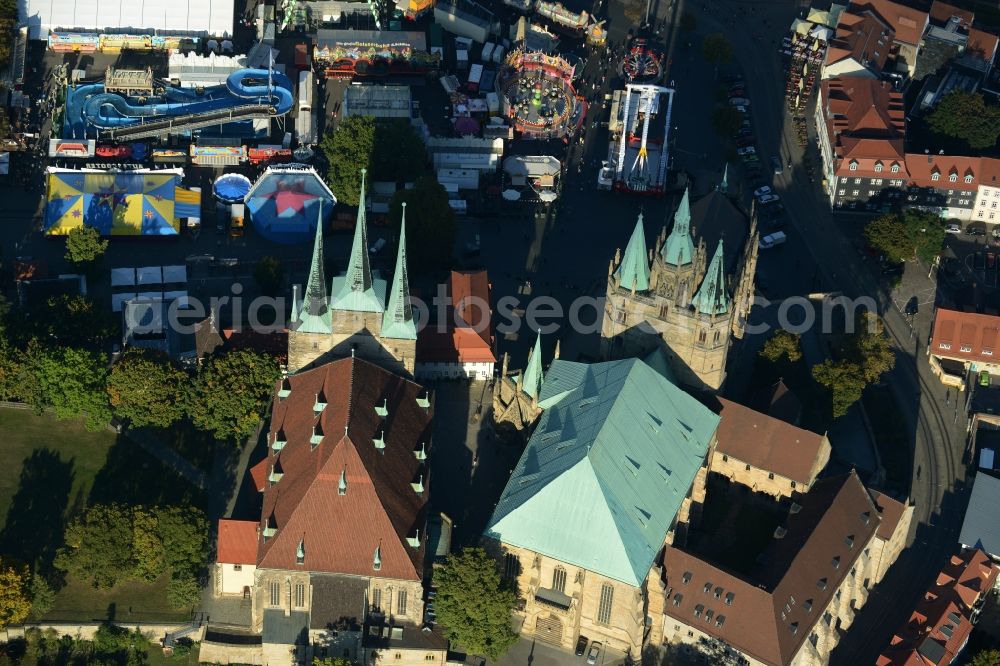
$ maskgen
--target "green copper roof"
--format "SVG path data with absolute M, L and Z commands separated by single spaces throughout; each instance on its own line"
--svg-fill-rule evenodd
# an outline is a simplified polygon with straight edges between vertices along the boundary
M 627 290 L 646 291 L 649 287 L 650 266 L 647 260 L 645 238 L 642 213 L 640 212 L 637 222 L 620 264 L 615 274 L 619 278 L 621 287 Z
M 702 314 L 711 315 L 718 315 L 726 313 L 729 307 L 725 281 L 725 268 L 723 252 L 723 241 L 720 239 L 703 281 L 691 302 L 692 306 Z
M 728 172 L 728 163 L 724 164 L 724 169 L 721 181 L 718 188 L 719 192 L 726 193 L 728 190 L 728 178 L 727 180 Z
M 661 252 L 663 260 L 669 265 L 682 266 L 693 262 L 694 246 L 690 231 L 691 214 L 689 196 L 689 192 L 686 188 L 684 194 L 674 216 L 672 229 L 665 242 Z
M 719 417 L 640 359 L 624 359 L 591 365 L 557 360 L 549 368 L 539 402 L 545 411 L 499 501 L 485 533 L 492 538 L 640 587 L 704 460 Z
M 293 302 L 293 323 L 296 331 L 314 333 L 328 333 L 332 332 L 331 316 L 326 288 L 326 284 L 324 268 L 322 198 L 321 198 L 311 263 L 310 270 L 300 311 L 297 304 Z
M 541 347 L 541 333 L 539 330 L 533 350 L 529 354 L 527 366 L 523 375 L 521 387 L 525 393 L 533 398 L 538 397 L 540 392 L 544 377 L 542 368 Z
M 408 279 L 406 257 L 406 223 L 405 219 L 406 203 L 403 201 L 402 220 L 395 272 L 381 328 L 381 337 L 387 338 L 416 340 L 417 336 L 416 326 L 412 314 L 408 284 Z
M 385 312 L 385 282 L 373 280 L 369 263 L 365 206 L 365 171 L 363 168 L 359 207 L 351 252 L 346 273 L 334 279 L 332 283 L 333 302 L 331 307 L 335 310 L 358 312 Z

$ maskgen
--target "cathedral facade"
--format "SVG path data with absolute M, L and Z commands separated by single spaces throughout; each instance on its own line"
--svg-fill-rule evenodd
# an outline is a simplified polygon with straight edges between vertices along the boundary
M 291 321 L 288 336 L 288 369 L 291 373 L 338 358 L 354 355 L 372 362 L 405 377 L 412 377 L 414 369 L 417 332 L 410 302 L 406 261 L 405 202 L 395 270 L 391 285 L 372 271 L 369 260 L 365 207 L 363 203 L 359 208 L 350 257 L 346 272 L 330 281 L 329 288 L 325 277 L 322 224 L 317 225 L 310 270 L 304 293 L 299 294 L 298 285 L 294 288 Z M 361 201 L 365 200 L 364 172 L 362 172 Z
M 695 389 L 717 391 L 725 382 L 727 357 L 733 340 L 743 337 L 753 297 L 758 244 L 755 215 L 746 216 L 723 192 L 715 191 L 692 204 L 686 190 L 673 218 L 673 225 L 668 235 L 663 227 L 652 248 L 647 247 L 641 213 L 624 253 L 619 250 L 610 263 L 602 328 L 601 353 L 607 359 L 645 355 L 661 344 L 665 349 L 671 370 L 678 381 Z M 733 246 L 728 255 L 724 246 L 728 241 Z M 710 248 L 706 240 L 715 240 Z

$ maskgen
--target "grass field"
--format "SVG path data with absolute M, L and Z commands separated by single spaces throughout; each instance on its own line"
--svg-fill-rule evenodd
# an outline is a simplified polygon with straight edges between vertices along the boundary
M 114 620 L 125 623 L 134 622 L 165 622 L 184 621 L 190 618 L 190 612 L 186 610 L 178 612 L 166 605 L 166 587 L 169 576 L 165 575 L 152 584 L 132 581 L 124 582 L 109 590 L 94 589 L 88 582 L 69 578 L 64 588 L 59 591 L 53 609 L 44 617 L 51 621 L 91 621 Z

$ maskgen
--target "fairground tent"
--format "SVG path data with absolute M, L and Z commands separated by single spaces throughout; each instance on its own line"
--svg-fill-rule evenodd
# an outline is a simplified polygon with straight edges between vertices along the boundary
M 176 169 L 149 171 L 115 171 L 62 169 L 50 167 L 47 171 L 47 200 L 44 217 L 44 227 L 47 235 L 67 235 L 72 229 L 84 226 L 93 227 L 106 236 L 122 235 L 165 236 L 178 235 L 180 226 L 179 218 L 198 217 L 200 210 L 199 193 L 179 187 L 183 171 Z
M 322 215 L 323 222 L 330 219 L 337 199 L 314 169 L 301 165 L 291 164 L 279 167 L 269 167 L 253 186 L 245 198 L 256 231 L 265 238 L 273 242 L 287 244 L 310 242 L 314 238 L 316 225 Z

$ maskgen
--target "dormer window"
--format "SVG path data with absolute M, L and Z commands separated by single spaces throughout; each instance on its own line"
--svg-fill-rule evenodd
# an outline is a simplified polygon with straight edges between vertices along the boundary
M 852 160 L 849 164 L 849 170 L 852 171 L 856 171 L 858 168 L 858 164 L 857 162 Z
M 957 182 L 958 178 L 958 177 L 957 173 L 951 173 L 949 177 L 949 181 L 952 182 Z
M 271 538 L 276 535 L 277 529 L 276 522 L 273 515 L 271 515 L 266 523 L 262 533 L 265 540 Z
M 376 405 L 375 410 L 376 414 L 382 418 L 386 418 L 388 414 L 387 405 L 387 399 L 384 399 L 382 405 Z
M 411 486 L 416 493 L 420 496 L 424 491 L 423 476 L 424 475 L 420 474 L 415 482 L 411 482 Z
M 426 443 L 422 442 L 419 449 L 415 450 L 414 453 L 416 459 L 422 461 L 427 459 L 426 448 L 425 444 Z
M 892 173 L 898 173 L 900 169 L 900 168 L 899 164 L 895 163 L 893 164 L 892 164 L 890 169 Z
M 269 474 L 268 480 L 272 485 L 278 483 L 283 477 L 283 472 L 279 461 L 276 461 L 274 465 L 272 465 L 271 470 Z
M 321 423 L 317 423 L 313 425 L 312 433 L 310 438 L 310 442 L 312 449 L 315 449 L 318 445 L 322 443 L 324 435 Z
M 883 171 L 883 164 L 880 162 L 876 162 L 874 168 L 875 172 L 880 173 Z
M 282 380 L 281 385 L 278 392 L 278 397 L 281 401 L 286 398 L 290 395 L 291 391 L 290 381 L 287 377 Z
M 410 547 L 415 548 L 419 548 L 421 543 L 419 529 L 417 529 L 414 536 L 407 536 L 407 543 Z
M 377 571 L 381 569 L 382 563 L 381 559 L 380 546 L 377 546 L 374 552 L 373 557 L 373 570 Z
M 378 437 L 373 439 L 373 444 L 377 450 L 385 450 L 384 430 L 379 433 Z
M 973 182 L 973 175 L 969 174 L 965 176 L 964 181 L 968 184 Z
M 931 180 L 936 182 L 937 181 L 938 181 L 940 177 L 940 173 L 935 171 L 931 175 Z
M 283 449 L 287 443 L 287 439 L 283 429 L 279 429 L 274 435 L 271 447 L 273 451 L 277 452 Z
M 326 397 L 323 391 L 320 391 L 316 396 L 313 409 L 314 413 L 317 414 L 323 411 L 327 405 Z
M 305 553 L 304 544 L 304 538 L 299 541 L 296 551 L 296 563 L 300 565 L 304 564 Z
M 346 495 L 347 489 L 346 469 L 342 471 L 338 484 L 338 495 L 342 496 Z
M 429 391 L 425 390 L 423 394 L 419 395 L 416 399 L 418 406 L 424 409 L 428 409 L 430 406 L 429 395 Z

